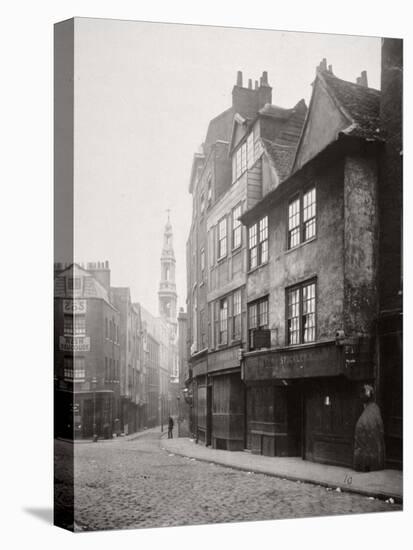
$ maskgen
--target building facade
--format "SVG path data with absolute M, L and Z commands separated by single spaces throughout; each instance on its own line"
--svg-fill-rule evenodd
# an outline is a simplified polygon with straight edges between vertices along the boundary
M 110 301 L 109 293 L 110 285 L 110 271 L 107 261 L 88 265 L 87 270 L 76 264 L 65 267 L 59 264 L 55 264 L 54 293 L 54 319 L 55 411 L 55 430 L 56 436 L 70 439 L 100 437 L 110 438 L 116 429 L 120 411 L 120 317 L 119 312 Z
M 271 190 L 270 177 L 265 178 L 269 188 L 261 186 L 263 175 L 273 175 L 276 182 L 291 164 L 307 108 L 302 100 L 290 110 L 271 105 L 272 91 L 265 71 L 253 90 L 251 79 L 247 87 L 242 86 L 242 75 L 239 71 L 232 95 L 232 107 L 211 121 L 201 151 L 194 155 L 189 189 L 193 197 L 193 214 L 190 234 L 187 245 L 189 359 L 193 383 L 193 423 L 197 439 L 216 448 L 235 450 L 245 449 L 246 443 L 245 406 L 245 387 L 241 377 L 241 359 L 248 340 L 246 316 L 247 234 L 239 219 L 242 213 L 252 206 Z M 256 238 L 265 240 L 266 227 Z
M 369 88 L 365 71 L 354 84 L 338 78 L 324 59 L 317 69 L 308 111 L 302 100 L 289 110 L 271 105 L 271 89 L 265 72 L 257 86 L 243 89 L 241 74 L 233 91 L 233 107 L 211 121 L 203 147 L 194 157 L 189 190 L 193 197 L 193 218 L 187 246 L 188 291 L 188 362 L 192 379 L 194 431 L 198 441 L 220 449 L 249 451 L 270 456 L 296 456 L 322 463 L 352 467 L 354 458 L 354 429 L 363 408 L 360 393 L 366 383 L 373 387 L 383 416 L 387 451 L 387 467 L 401 467 L 402 415 L 401 188 L 401 41 L 383 41 L 382 92 Z M 216 151 L 226 146 L 220 165 Z M 265 105 L 259 102 L 264 87 Z

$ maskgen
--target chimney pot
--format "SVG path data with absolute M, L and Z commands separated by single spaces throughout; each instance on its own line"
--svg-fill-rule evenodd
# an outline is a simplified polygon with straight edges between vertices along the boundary
M 332 65 L 330 65 L 332 64 L 328 65 L 328 71 L 331 73 L 333 73 Z
M 360 81 L 359 83 L 361 86 L 368 87 L 367 71 L 365 70 L 363 70 L 359 79 Z
M 238 71 L 237 74 L 237 80 L 236 85 L 240 87 L 242 87 L 243 82 L 243 78 L 242 71 Z
M 252 78 L 248 79 L 248 88 L 251 89 L 252 89 L 252 79 L 250 79 Z
M 261 81 L 263 86 L 268 86 L 268 72 L 263 70 L 262 77 Z
M 255 90 L 259 89 L 258 88 L 258 80 L 255 80 Z
M 327 69 L 327 62 L 326 58 L 323 58 L 320 64 L 320 69 L 324 71 L 328 70 Z

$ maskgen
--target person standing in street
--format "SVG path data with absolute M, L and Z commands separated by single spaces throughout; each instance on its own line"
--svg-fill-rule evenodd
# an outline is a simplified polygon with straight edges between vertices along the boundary
M 171 416 L 169 416 L 168 423 L 168 439 L 171 438 L 173 438 L 173 430 L 174 422 Z

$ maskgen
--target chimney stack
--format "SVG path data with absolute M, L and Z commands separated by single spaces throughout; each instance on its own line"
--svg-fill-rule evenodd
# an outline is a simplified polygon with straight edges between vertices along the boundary
M 251 89 L 252 89 L 252 79 L 250 79 L 252 78 L 248 79 L 248 88 Z
M 268 86 L 268 73 L 267 71 L 263 71 L 261 79 L 261 85 L 264 86 Z
M 258 88 L 258 80 L 255 80 L 255 90 L 259 89 Z
M 356 78 L 356 84 L 357 84 L 364 87 L 368 87 L 367 73 L 365 70 L 361 72 L 361 76 Z
M 331 63 L 329 66 L 328 64 L 328 70 L 332 75 L 333 71 Z
M 321 61 L 319 66 L 320 70 L 325 71 L 327 70 L 327 62 L 326 58 L 323 58 L 322 61 Z
M 237 74 L 237 78 L 236 85 L 240 87 L 242 87 L 243 83 L 243 78 L 242 71 L 238 71 Z

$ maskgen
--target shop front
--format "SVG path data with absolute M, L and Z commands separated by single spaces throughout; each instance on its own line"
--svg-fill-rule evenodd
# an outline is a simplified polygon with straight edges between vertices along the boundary
M 361 412 L 360 389 L 363 382 L 374 382 L 374 376 L 371 343 L 369 339 L 353 339 L 345 342 L 331 341 L 296 347 L 253 352 L 245 354 L 242 370 L 242 378 L 247 388 L 246 438 L 248 447 L 253 453 L 271 456 L 298 456 L 316 462 L 351 467 L 353 462 L 353 441 L 355 424 Z
M 211 416 L 211 443 L 213 448 L 234 451 L 243 450 L 245 446 L 245 384 L 241 381 L 240 358 L 240 348 L 238 346 L 210 353 L 208 357 L 208 379 L 210 390 Z

